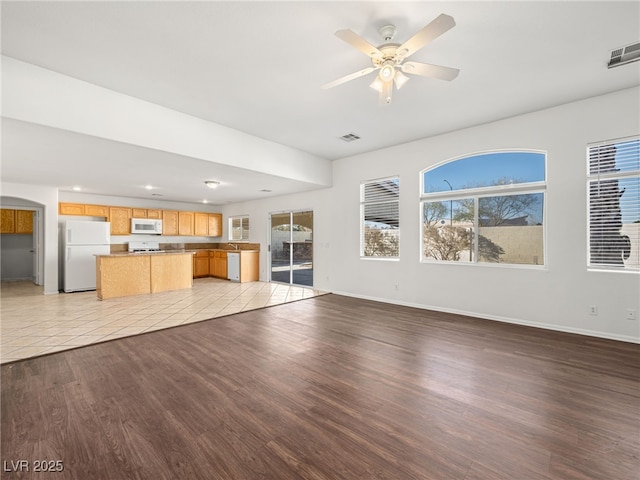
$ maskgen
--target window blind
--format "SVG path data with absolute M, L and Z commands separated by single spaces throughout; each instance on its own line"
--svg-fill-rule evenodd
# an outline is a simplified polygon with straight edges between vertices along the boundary
M 399 177 L 389 178 L 365 182 L 361 186 L 361 256 L 370 257 L 397 257 L 399 253 Z
M 588 219 L 589 253 L 588 264 L 592 267 L 613 267 L 629 270 L 640 271 L 640 138 L 632 138 L 588 145 L 588 182 L 589 210 Z

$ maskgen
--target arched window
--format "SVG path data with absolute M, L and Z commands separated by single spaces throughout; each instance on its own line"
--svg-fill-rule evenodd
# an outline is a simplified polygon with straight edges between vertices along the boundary
M 545 265 L 544 224 L 544 196 L 546 185 L 546 155 L 537 151 L 500 151 L 479 154 L 451 160 L 422 171 L 421 211 L 422 215 L 422 261 L 480 263 L 494 263 L 524 265 Z

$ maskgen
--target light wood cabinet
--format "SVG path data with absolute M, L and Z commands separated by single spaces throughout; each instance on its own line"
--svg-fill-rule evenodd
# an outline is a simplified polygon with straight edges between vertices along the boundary
M 259 281 L 259 252 L 255 251 L 240 251 L 240 282 Z
M 33 211 L 27 210 L 1 209 L 0 229 L 0 233 L 7 234 L 33 234 Z
M 33 211 L 25 210 L 16 210 L 15 215 L 15 233 L 20 234 L 33 234 Z
M 109 217 L 109 207 L 104 205 L 82 204 L 75 203 L 59 202 L 59 215 L 82 215 L 86 216 Z
M 194 212 L 194 236 L 208 236 L 209 228 L 209 214 L 200 212 Z
M 93 205 L 85 204 L 84 207 L 84 214 L 88 216 L 109 217 L 109 207 L 101 205 Z
M 163 229 L 162 234 L 165 235 L 170 235 L 174 236 L 178 235 L 178 211 L 174 211 L 162 210 Z
M 193 277 L 196 278 L 206 277 L 210 275 L 209 254 L 208 249 L 203 251 L 199 251 L 194 254 L 193 261 Z
M 209 213 L 208 216 L 208 233 L 207 231 L 208 236 L 212 236 L 217 237 L 222 236 L 222 214 L 216 213 Z
M 181 236 L 194 236 L 194 212 L 179 211 L 179 217 L 178 234 Z
M 96 257 L 96 282 L 98 299 L 105 299 L 183 289 L 192 288 L 193 280 L 191 253 L 133 255 L 102 255 Z
M 147 209 L 146 211 L 147 213 L 147 217 L 145 218 L 156 219 L 162 219 L 162 210 L 156 209 Z
M 227 251 L 215 250 L 210 253 L 210 275 L 215 277 L 222 278 L 226 279 L 228 277 L 227 270 Z
M 111 222 L 111 235 L 127 235 L 131 233 L 130 220 L 136 218 L 163 219 L 163 230 L 162 235 L 169 236 L 222 236 L 222 214 L 216 213 L 147 209 L 135 207 L 121 207 L 63 202 L 59 202 L 59 215 L 91 216 L 104 217 Z M 4 222 L 9 222 L 8 217 Z
M 0 233 L 15 233 L 16 222 L 15 217 L 15 210 L 11 209 L 0 209 Z
M 70 203 L 66 203 L 60 202 L 59 205 L 59 215 L 85 215 L 85 204 Z
M 129 235 L 131 232 L 131 227 L 132 209 L 127 207 L 109 207 L 109 216 L 111 235 Z

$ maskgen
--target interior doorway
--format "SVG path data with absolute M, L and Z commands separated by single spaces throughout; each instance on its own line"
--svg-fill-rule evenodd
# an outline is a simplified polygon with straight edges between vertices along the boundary
M 270 239 L 269 243 L 270 255 L 270 277 L 271 281 L 304 286 L 313 286 L 313 211 L 288 211 L 270 214 Z
M 3 197 L 0 202 L 4 213 L 7 212 L 9 216 L 13 216 L 14 220 L 10 223 L 11 227 L 0 234 L 0 278 L 3 282 L 10 281 L 16 281 L 31 280 L 35 285 L 42 286 L 44 282 L 43 206 L 34 207 L 30 206 L 33 202 L 21 199 Z M 25 228 L 28 221 L 30 228 Z

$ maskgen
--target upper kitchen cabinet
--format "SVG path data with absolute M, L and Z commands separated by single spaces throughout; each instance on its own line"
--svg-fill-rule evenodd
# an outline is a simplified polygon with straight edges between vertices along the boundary
M 82 215 L 84 216 L 109 217 L 109 207 L 101 205 L 81 204 L 75 203 L 59 202 L 59 215 Z
M 33 234 L 33 211 L 25 210 L 1 209 L 0 229 L 0 233 L 7 234 Z
M 103 217 L 109 217 L 109 207 L 101 205 L 93 205 L 86 204 L 84 207 L 84 215 L 90 216 Z
M 174 236 L 178 235 L 178 227 L 179 211 L 174 211 L 162 210 L 162 218 L 163 222 L 162 227 L 163 228 L 162 235 L 170 235 Z
M 135 218 L 148 218 L 148 216 L 147 209 L 136 208 L 132 208 L 132 217 Z
M 15 233 L 15 210 L 11 209 L 0 209 L 0 233 Z
M 15 233 L 20 234 L 33 234 L 33 211 L 25 210 L 16 210 L 15 215 Z
M 194 212 L 194 236 L 208 236 L 208 224 L 209 222 L 207 213 L 199 212 Z
M 156 209 L 147 209 L 146 211 L 147 213 L 147 217 L 145 218 L 154 219 L 162 219 L 162 210 Z
M 222 235 L 222 214 L 216 213 L 194 212 L 194 236 L 213 236 L 217 237 Z
M 179 235 L 184 236 L 194 236 L 194 212 L 180 211 L 179 214 L 179 224 L 178 231 Z
M 129 235 L 131 232 L 131 227 L 132 209 L 127 207 L 109 207 L 109 220 L 111 224 L 111 235 Z
M 60 202 L 59 205 L 59 214 L 64 215 L 84 215 L 84 210 L 85 204 L 68 203 L 64 203 Z
M 222 236 L 222 214 L 216 213 L 208 213 L 208 231 L 207 235 L 209 236 L 218 237 Z

